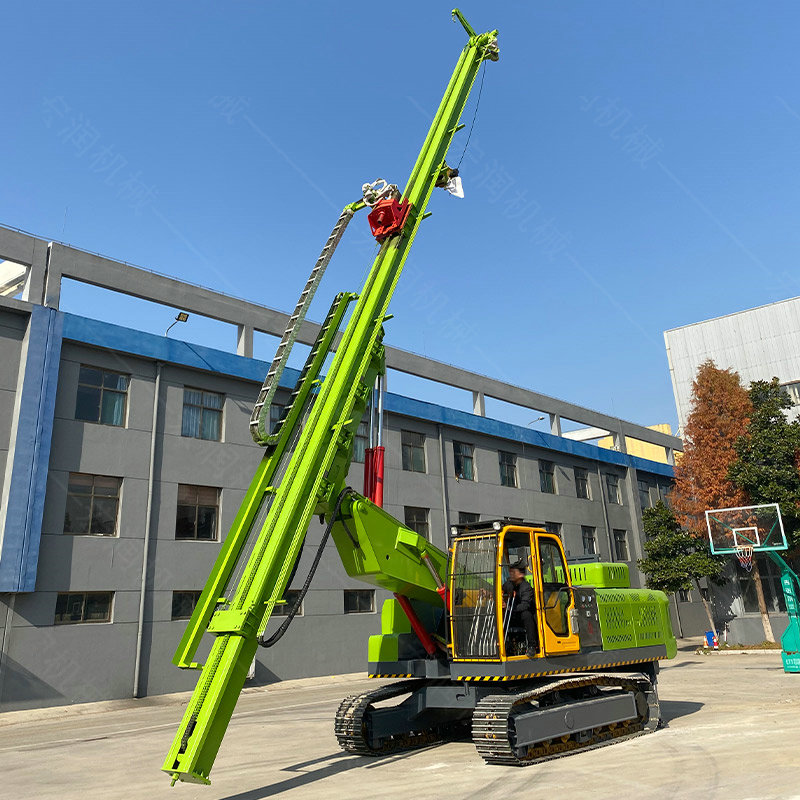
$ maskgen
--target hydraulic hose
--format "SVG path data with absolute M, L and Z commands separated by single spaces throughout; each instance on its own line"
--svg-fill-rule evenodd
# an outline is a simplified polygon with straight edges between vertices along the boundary
M 306 579 L 293 606 L 279 628 L 267 639 L 263 633 L 258 639 L 258 644 L 263 647 L 268 648 L 276 644 L 282 637 L 288 629 L 301 606 L 304 598 L 307 593 L 323 554 L 325 546 L 333 527 L 339 516 L 341 506 L 346 496 L 356 493 L 349 487 L 345 487 L 338 496 L 334 509 L 324 533 Z M 345 525 L 345 529 L 352 540 L 352 535 Z M 357 540 L 353 543 L 357 547 Z M 295 572 L 297 567 L 296 563 Z

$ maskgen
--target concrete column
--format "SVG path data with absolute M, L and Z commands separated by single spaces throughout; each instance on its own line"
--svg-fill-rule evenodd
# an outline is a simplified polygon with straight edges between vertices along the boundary
M 485 416 L 485 397 L 483 392 L 477 392 L 473 391 L 473 414 L 481 416 Z
M 616 432 L 611 432 L 613 444 L 613 448 L 617 451 L 621 453 L 627 453 L 627 447 L 625 437 L 621 430 Z
M 61 246 L 51 242 L 48 246 L 48 254 L 46 275 L 43 300 L 44 305 L 55 309 L 59 309 L 61 284 L 62 274 L 58 254 L 58 250 Z
M 441 424 L 437 424 L 437 429 L 440 459 L 441 481 L 441 491 L 443 512 L 444 536 L 445 549 L 449 548 L 450 536 L 449 501 L 447 487 L 447 483 L 446 460 L 443 433 L 443 428 Z
M 669 447 L 665 447 L 666 460 L 669 465 L 674 466 L 675 464 L 675 457 L 673 448 Z
M 630 506 L 631 534 L 629 538 L 629 551 L 632 573 L 635 569 L 638 574 L 635 562 L 643 557 L 643 549 L 642 544 L 644 536 L 638 493 L 638 472 L 634 467 L 628 466 L 626 478 L 628 502 Z
M 43 300 L 46 275 L 48 250 L 47 245 L 44 241 L 35 238 L 32 252 L 30 268 L 28 272 L 22 295 L 22 300 L 33 303 L 41 304 Z
M 237 325 L 237 354 L 249 358 L 253 358 L 253 350 L 254 330 L 251 325 Z
M 556 436 L 562 436 L 561 421 L 560 415 L 552 413 L 550 413 L 549 417 L 551 433 Z
M 601 471 L 599 463 L 596 463 L 596 472 L 599 483 L 599 487 L 600 501 L 602 505 L 607 544 L 609 555 L 609 561 L 613 562 L 616 560 L 610 528 L 606 494 L 603 475 Z

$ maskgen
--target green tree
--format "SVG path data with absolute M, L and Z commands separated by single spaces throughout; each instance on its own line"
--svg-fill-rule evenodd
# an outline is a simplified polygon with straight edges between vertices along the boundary
M 706 539 L 697 536 L 682 528 L 672 510 L 660 500 L 655 506 L 643 511 L 643 526 L 646 538 L 644 545 L 646 557 L 638 562 L 638 567 L 646 576 L 646 583 L 648 587 L 672 594 L 681 590 L 690 590 L 695 585 L 701 598 L 712 630 L 717 630 L 710 605 L 700 589 L 699 580 L 704 577 L 719 585 L 724 584 L 724 560 L 712 556 Z
M 769 381 L 753 381 L 748 392 L 754 408 L 746 431 L 735 443 L 736 458 L 729 467 L 728 478 L 748 495 L 750 504 L 779 503 L 790 550 L 800 546 L 800 473 L 798 469 L 798 456 L 800 452 L 800 421 L 789 422 L 784 411 L 792 407 L 792 402 L 776 377 Z M 753 560 L 753 576 L 766 639 L 775 641 L 765 602 L 758 560 Z
M 800 472 L 797 467 L 800 453 L 800 422 L 787 420 L 785 411 L 792 407 L 792 402 L 776 377 L 770 381 L 755 381 L 750 385 L 749 395 L 754 408 L 745 434 L 738 439 L 735 445 L 736 459 L 731 465 L 728 472 L 729 479 L 746 492 L 752 504 L 779 503 L 790 550 L 800 546 Z

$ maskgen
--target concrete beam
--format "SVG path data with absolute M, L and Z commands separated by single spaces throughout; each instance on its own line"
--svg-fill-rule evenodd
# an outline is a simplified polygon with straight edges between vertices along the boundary
M 563 437 L 576 441 L 583 442 L 592 440 L 608 436 L 610 432 L 608 430 L 596 427 L 589 427 L 563 433 Z
M 46 246 L 46 241 L 14 229 L 0 227 L 0 259 L 8 260 L 28 266 L 32 265 L 34 257 L 33 253 L 37 242 L 43 242 Z
M 240 327 L 281 337 L 290 316 L 276 310 L 62 244 L 51 242 L 45 293 L 45 305 L 58 308 L 61 278 L 66 277 L 218 320 L 236 326 L 238 351 Z M 681 439 L 657 431 L 521 387 L 510 384 L 405 351 L 386 347 L 386 364 L 388 368 L 468 391 L 475 397 L 491 397 L 544 413 L 613 432 L 623 439 L 627 436 L 674 450 L 682 450 Z M 0 257 L 29 265 L 38 238 L 0 226 Z M 319 332 L 319 324 L 308 321 L 302 326 L 297 341 L 312 346 Z

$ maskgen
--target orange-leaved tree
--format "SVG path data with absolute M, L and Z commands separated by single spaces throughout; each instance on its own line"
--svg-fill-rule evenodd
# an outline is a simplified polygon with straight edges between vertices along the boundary
M 699 368 L 693 384 L 692 408 L 683 431 L 684 451 L 674 468 L 674 487 L 669 497 L 671 506 L 680 525 L 699 539 L 707 540 L 704 512 L 709 509 L 740 506 L 747 503 L 747 495 L 728 478 L 729 467 L 737 458 L 735 447 L 737 440 L 746 433 L 752 409 L 752 405 L 747 391 L 741 384 L 739 374 L 729 369 L 718 369 L 712 360 L 706 360 Z M 704 596 L 702 597 L 706 612 L 711 620 L 711 611 Z
M 737 458 L 735 447 L 738 438 L 746 433 L 753 407 L 747 391 L 741 384 L 738 373 L 728 369 L 719 369 L 710 359 L 699 366 L 692 388 L 692 408 L 683 431 L 684 451 L 674 468 L 674 487 L 669 499 L 681 526 L 698 536 L 706 536 L 704 512 L 709 509 L 746 505 L 747 495 L 728 478 L 729 467 Z

